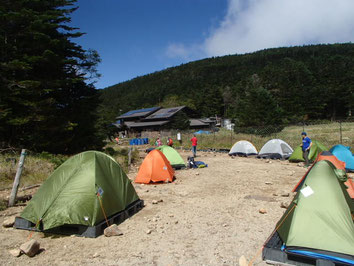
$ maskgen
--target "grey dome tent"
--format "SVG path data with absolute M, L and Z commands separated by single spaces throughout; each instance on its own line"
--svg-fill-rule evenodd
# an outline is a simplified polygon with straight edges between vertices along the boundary
M 232 147 L 229 153 L 230 156 L 245 156 L 256 155 L 258 154 L 257 150 L 254 145 L 250 142 L 248 141 L 243 140 L 236 142 Z
M 261 149 L 257 157 L 260 158 L 281 159 L 288 159 L 291 155 L 293 152 L 293 150 L 289 144 L 280 139 L 272 139 L 267 142 Z

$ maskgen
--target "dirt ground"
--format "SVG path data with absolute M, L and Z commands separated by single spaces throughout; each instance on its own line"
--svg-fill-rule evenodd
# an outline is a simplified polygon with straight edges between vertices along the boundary
M 95 239 L 72 236 L 46 236 L 41 233 L 34 233 L 32 238 L 38 240 L 44 251 L 32 258 L 23 255 L 17 258 L 10 255 L 9 250 L 18 247 L 26 241 L 30 231 L 1 228 L 0 239 L 0 265 L 150 265 L 237 265 L 241 255 L 245 256 L 248 261 L 254 257 L 272 231 L 285 210 L 280 204 L 292 200 L 291 190 L 307 170 L 287 161 L 263 160 L 252 158 L 230 158 L 227 154 L 202 152 L 196 159 L 208 164 L 207 168 L 176 171 L 176 179 L 174 183 L 155 185 L 144 185 L 134 184 L 137 193 L 145 202 L 145 208 L 118 226 L 124 235 L 115 237 L 101 236 Z M 12 215 L 18 215 L 25 206 L 19 206 L 0 212 L 0 222 Z M 133 180 L 138 169 L 135 167 L 128 176 Z M 255 265 L 264 265 L 260 255 L 255 260 Z M 181 155 L 186 159 L 190 152 L 181 151 Z M 259 209 L 266 209 L 266 214 L 260 214 Z M 164 200 L 156 204 L 152 204 L 152 200 Z M 287 198 L 283 193 L 291 193 Z

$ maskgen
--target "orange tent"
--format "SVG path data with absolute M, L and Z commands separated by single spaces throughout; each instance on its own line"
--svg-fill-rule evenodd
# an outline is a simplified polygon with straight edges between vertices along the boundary
M 147 184 L 151 182 L 173 182 L 174 171 L 171 166 L 169 162 L 165 156 L 161 151 L 157 150 L 151 150 L 146 157 L 141 165 L 137 176 L 135 180 L 136 183 L 143 183 Z
M 311 169 L 314 164 L 319 161 L 325 160 L 329 161 L 338 169 L 346 171 L 345 170 L 345 162 L 338 160 L 336 156 L 335 156 L 331 153 L 327 151 L 324 151 L 320 153 L 316 159 L 315 163 L 311 166 L 302 178 L 294 188 L 294 189 L 291 191 L 296 192 L 301 185 L 304 181 L 308 173 Z M 354 184 L 352 180 L 350 179 L 348 179 L 344 184 L 348 187 L 347 190 L 348 193 L 351 198 L 354 199 Z

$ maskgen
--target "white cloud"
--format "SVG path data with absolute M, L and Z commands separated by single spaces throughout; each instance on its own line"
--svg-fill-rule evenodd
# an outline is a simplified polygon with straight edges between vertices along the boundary
M 318 43 L 329 43 L 354 41 L 354 0 L 348 0 L 250 0 L 246 3 L 239 0 L 230 0 L 227 15 L 216 30 L 206 40 L 204 44 L 206 52 L 209 56 L 249 52 L 266 48 L 274 47 L 298 45 Z
M 198 49 L 192 48 L 179 44 L 177 47 L 183 47 L 179 53 L 189 57 L 196 52 L 205 56 L 214 56 L 230 54 L 251 52 L 267 48 L 309 44 L 328 43 L 354 42 L 354 0 L 229 0 L 227 13 L 224 18 L 220 23 L 218 27 L 214 28 L 204 42 L 198 46 Z
M 180 58 L 184 60 L 194 60 L 203 57 L 205 57 L 204 48 L 199 44 L 194 44 L 186 45 L 182 43 L 172 43 L 170 44 L 169 44 L 165 52 L 165 55 L 170 58 Z
M 184 44 L 181 44 L 173 43 L 169 45 L 166 50 L 166 56 L 172 58 L 179 57 L 184 59 L 188 59 L 188 56 L 190 52 L 189 49 L 186 48 Z

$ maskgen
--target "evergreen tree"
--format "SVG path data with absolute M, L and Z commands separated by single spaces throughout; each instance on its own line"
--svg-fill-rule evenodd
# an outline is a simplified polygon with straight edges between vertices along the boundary
M 96 66 L 100 59 L 96 51 L 86 51 L 71 40 L 82 35 L 77 29 L 69 26 L 70 14 L 76 10 L 74 6 L 76 0 L 2 0 L 0 6 L 0 15 L 1 19 L 0 28 L 0 87 L 0 122 L 1 146 L 25 147 L 29 149 L 40 151 L 44 150 L 55 153 L 70 153 L 93 148 L 100 148 L 102 143 L 95 127 L 96 115 L 96 108 L 99 102 L 95 88 L 88 78 L 97 78 Z
M 261 86 L 261 82 L 258 75 L 253 75 L 247 83 L 243 94 L 240 98 L 238 105 L 235 111 L 235 116 L 237 120 L 236 126 L 241 127 L 252 127 L 273 125 L 277 125 L 282 124 L 282 114 L 283 110 L 279 107 L 269 91 L 265 89 Z

